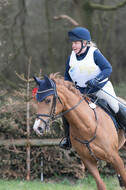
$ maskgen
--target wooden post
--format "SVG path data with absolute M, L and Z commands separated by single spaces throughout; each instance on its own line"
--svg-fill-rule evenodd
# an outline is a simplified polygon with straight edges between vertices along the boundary
M 26 180 L 29 181 L 30 179 L 30 153 L 31 149 L 29 140 L 30 136 L 30 121 L 29 106 L 29 101 L 27 101 L 27 112 L 26 116 L 27 118 L 26 117 L 27 123 L 27 175 Z M 29 99 L 29 93 L 30 83 L 29 85 L 30 72 L 31 58 L 29 59 L 28 68 L 28 72 L 27 87 L 27 100 Z
M 41 180 L 43 183 L 43 154 L 41 157 Z

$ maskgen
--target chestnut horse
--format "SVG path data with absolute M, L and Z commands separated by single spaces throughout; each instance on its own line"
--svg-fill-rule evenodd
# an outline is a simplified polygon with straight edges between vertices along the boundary
M 97 106 L 93 106 L 89 106 L 90 99 L 86 95 L 82 95 L 69 81 L 64 81 L 62 77 L 58 76 L 55 74 L 51 74 L 49 79 L 46 75 L 42 81 L 34 76 L 34 78 L 39 87 L 36 97 L 38 102 L 37 118 L 36 119 L 33 128 L 38 134 L 42 134 L 46 128 L 52 121 L 61 116 L 64 115 L 70 125 L 70 139 L 73 147 L 77 152 L 81 159 L 84 165 L 90 172 L 94 178 L 96 182 L 98 190 L 107 190 L 106 186 L 100 176 L 99 172 L 97 168 L 97 160 L 103 160 L 109 163 L 113 166 L 123 183 L 122 187 L 126 190 L 126 173 L 123 162 L 118 153 L 118 150 L 122 147 L 126 140 L 124 134 L 123 130 L 119 130 L 119 132 L 117 132 L 113 122 L 109 115 L 102 109 Z

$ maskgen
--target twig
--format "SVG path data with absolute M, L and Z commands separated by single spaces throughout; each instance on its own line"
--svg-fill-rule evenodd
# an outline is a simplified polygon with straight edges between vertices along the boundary
M 63 14 L 62 15 L 56 16 L 54 16 L 54 19 L 57 20 L 62 19 L 66 19 L 71 23 L 76 26 L 80 25 L 78 24 L 79 23 L 74 20 L 74 19 L 67 15 Z
M 10 148 L 6 146 L 6 150 L 11 152 L 15 152 L 17 154 L 21 153 L 26 154 L 26 152 L 22 151 L 15 150 L 17 151 L 10 149 L 8 149 Z

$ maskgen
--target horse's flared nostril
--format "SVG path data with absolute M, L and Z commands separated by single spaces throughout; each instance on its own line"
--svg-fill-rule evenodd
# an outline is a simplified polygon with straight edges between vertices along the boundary
M 45 131 L 40 127 L 38 127 L 38 129 L 39 133 L 43 133 Z

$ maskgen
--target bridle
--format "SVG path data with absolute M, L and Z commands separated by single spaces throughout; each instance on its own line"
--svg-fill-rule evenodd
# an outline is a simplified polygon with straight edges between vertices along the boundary
M 46 92 L 49 92 L 53 90 L 54 94 L 53 95 L 53 99 L 51 109 L 50 114 L 36 114 L 36 118 L 37 118 L 44 122 L 46 126 L 48 126 L 51 120 L 52 121 L 53 121 L 55 117 L 56 104 L 57 98 L 59 100 L 62 105 L 62 102 L 58 95 L 57 96 L 56 85 L 54 81 L 50 79 L 50 80 L 52 87 L 51 89 L 46 90 Z M 42 118 L 41 119 L 41 115 L 43 117 L 46 117 L 50 119 L 47 121 L 46 121 Z M 41 91 L 42 94 L 44 91 Z
M 54 90 L 53 99 L 52 105 L 51 108 L 50 114 L 37 114 L 36 117 L 37 118 L 44 122 L 45 124 L 45 128 L 47 129 L 49 124 L 51 123 L 49 122 L 55 122 L 53 121 L 60 117 L 64 115 L 77 107 L 85 98 L 89 93 L 91 89 L 91 88 L 89 89 L 87 93 L 85 93 L 81 100 L 80 100 L 78 104 L 75 105 L 75 106 L 68 110 L 64 112 L 62 112 L 56 116 L 55 117 L 56 104 L 57 98 L 62 105 L 63 107 L 63 104 L 60 98 L 57 94 L 56 85 L 54 81 L 50 79 L 50 81 L 52 85 L 53 88 L 51 90 Z M 92 139 L 88 141 L 89 140 L 82 141 L 72 135 L 73 138 L 77 141 L 87 146 L 88 149 L 91 155 L 96 161 L 98 160 L 95 156 L 91 149 L 89 144 L 96 138 L 96 136 L 98 125 L 98 119 L 95 109 L 93 109 L 94 113 L 95 113 L 95 117 L 97 122 L 97 124 L 94 135 Z M 44 117 L 48 117 L 49 119 L 50 120 L 46 121 L 45 120 L 41 118 L 41 116 Z M 49 88 L 48 91 L 50 91 L 50 90 Z
M 53 88 L 46 90 L 48 91 L 52 90 L 54 91 L 52 104 L 50 114 L 36 114 L 36 118 L 37 118 L 44 122 L 46 127 L 50 124 L 50 122 L 52 123 L 53 122 L 60 117 L 64 115 L 77 107 L 85 98 L 90 91 L 91 90 L 90 88 L 86 94 L 84 94 L 84 95 L 81 100 L 80 100 L 78 104 L 75 105 L 75 106 L 68 110 L 64 112 L 62 112 L 56 116 L 55 117 L 56 104 L 57 98 L 58 100 L 61 104 L 63 108 L 63 104 L 62 101 L 58 95 L 57 93 L 56 86 L 55 82 L 54 81 L 50 79 L 50 80 L 52 87 Z M 46 121 L 42 118 L 40 117 L 46 117 L 50 119 L 47 121 Z

